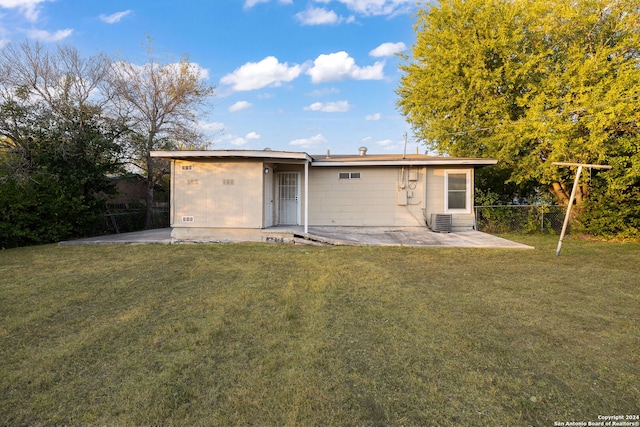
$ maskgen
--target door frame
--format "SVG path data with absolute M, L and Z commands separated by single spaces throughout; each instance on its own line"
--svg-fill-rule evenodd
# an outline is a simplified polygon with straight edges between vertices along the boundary
M 276 173 L 277 177 L 275 185 L 276 187 L 276 225 L 301 225 L 301 187 L 300 183 L 301 179 L 301 172 L 297 171 L 283 171 Z M 296 176 L 296 186 L 295 191 L 296 193 L 295 198 L 296 202 L 295 207 L 295 224 L 288 223 L 284 223 L 281 221 L 280 206 L 281 202 L 280 191 L 280 177 L 285 174 L 292 174 Z
M 272 166 L 268 165 L 264 165 L 264 183 L 263 196 L 264 200 L 263 207 L 264 210 L 263 215 L 263 228 L 270 227 L 275 225 L 275 215 L 274 178 L 274 170 Z

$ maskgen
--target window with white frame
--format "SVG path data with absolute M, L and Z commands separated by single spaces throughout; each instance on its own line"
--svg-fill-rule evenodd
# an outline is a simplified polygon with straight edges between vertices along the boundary
M 445 172 L 445 213 L 471 213 L 471 170 L 449 170 Z

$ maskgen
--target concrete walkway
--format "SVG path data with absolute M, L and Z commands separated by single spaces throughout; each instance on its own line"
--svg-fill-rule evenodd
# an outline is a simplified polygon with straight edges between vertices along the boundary
M 427 246 L 525 249 L 532 249 L 532 247 L 488 234 L 476 231 L 469 231 L 450 233 L 436 233 L 424 227 L 309 227 L 309 233 L 305 235 L 302 227 L 273 227 L 260 231 L 261 238 L 257 241 L 281 241 L 305 244 L 319 244 L 365 246 Z M 62 246 L 97 244 L 163 244 L 180 243 L 173 240 L 171 236 L 171 228 L 164 228 L 130 233 L 126 233 L 60 242 Z M 225 230 L 225 242 L 255 241 L 255 239 L 247 239 L 245 230 Z M 270 236 L 281 236 L 289 235 L 290 239 L 273 238 Z
M 478 231 L 469 231 L 446 233 L 436 233 L 425 227 L 309 227 L 309 233 L 320 238 L 329 239 L 327 243 L 375 246 L 435 246 L 458 247 L 506 248 L 532 249 L 532 247 Z

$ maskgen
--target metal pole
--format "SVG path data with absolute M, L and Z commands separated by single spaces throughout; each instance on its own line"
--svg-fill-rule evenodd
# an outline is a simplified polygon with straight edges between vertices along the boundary
M 577 171 L 576 176 L 571 193 L 561 233 L 556 252 L 556 257 L 560 255 L 563 240 L 569 220 L 570 216 L 571 209 L 574 201 L 577 188 L 579 184 L 579 181 L 581 174 L 583 166 L 579 165 Z
M 304 221 L 304 231 L 305 235 L 308 234 L 309 209 L 309 160 L 305 160 L 305 165 L 304 171 L 305 177 L 305 182 L 304 187 L 305 191 L 304 210 L 305 208 Z

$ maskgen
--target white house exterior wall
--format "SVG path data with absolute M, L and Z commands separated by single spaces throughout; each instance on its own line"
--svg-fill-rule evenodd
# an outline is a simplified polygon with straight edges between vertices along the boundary
M 219 162 L 175 160 L 172 169 L 172 198 L 171 227 L 179 228 L 261 228 L 263 219 L 262 206 L 263 185 L 263 168 L 261 162 L 235 161 L 225 161 Z
M 425 226 L 422 212 L 424 192 L 424 168 L 403 168 L 393 167 L 312 167 L 310 171 L 309 184 L 309 226 Z M 352 179 L 339 179 L 339 173 L 360 173 L 360 178 Z M 409 169 L 416 172 L 417 181 L 409 181 Z M 400 193 L 409 191 L 405 204 Z
M 425 215 L 428 225 L 431 225 L 431 218 L 432 214 L 441 214 L 445 213 L 445 200 L 447 196 L 445 193 L 445 172 L 448 170 L 458 170 L 461 172 L 465 172 L 469 171 L 471 175 L 470 192 L 471 190 L 471 201 L 473 201 L 474 175 L 474 170 L 469 168 L 462 168 L 448 167 L 446 168 L 428 168 L 426 175 L 426 206 Z M 474 224 L 474 212 L 472 204 L 468 213 L 458 213 L 452 214 L 452 225 L 453 231 L 469 230 L 473 228 Z

